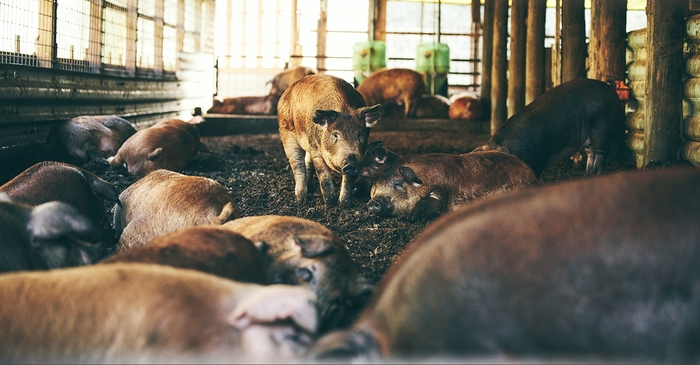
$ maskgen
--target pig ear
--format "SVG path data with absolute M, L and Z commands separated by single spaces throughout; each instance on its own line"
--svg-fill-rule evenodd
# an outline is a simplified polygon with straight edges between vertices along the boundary
M 325 129 L 338 118 L 339 113 L 335 111 L 331 110 L 316 110 L 316 113 L 313 119 L 314 123 L 318 124 L 321 127 Z
M 256 247 L 261 254 L 261 255 L 265 257 L 266 256 L 270 246 L 264 241 L 256 241 L 258 242 L 254 242 L 255 247 Z
M 367 128 L 371 128 L 380 120 L 382 113 L 382 109 L 380 104 L 376 105 L 362 108 L 360 113 L 361 117 L 365 120 L 366 126 Z
M 415 186 L 419 186 L 423 184 L 423 183 L 416 175 L 414 171 L 414 170 L 407 166 L 399 166 L 399 171 L 403 177 L 405 181 L 414 185 Z
M 159 147 L 152 151 L 147 157 L 147 159 L 152 161 L 158 158 L 162 153 L 162 147 Z
M 318 314 L 315 306 L 316 300 L 315 294 L 307 288 L 284 285 L 272 285 L 268 286 L 261 286 L 240 301 L 226 319 L 229 324 L 238 329 L 244 329 L 255 323 L 261 324 L 272 323 L 286 320 L 290 320 L 303 329 L 310 332 L 315 332 L 318 326 Z
M 301 253 L 302 257 L 309 258 L 313 258 L 331 254 L 336 249 L 332 242 L 325 237 L 321 236 L 295 236 L 290 238 L 290 246 L 296 251 Z

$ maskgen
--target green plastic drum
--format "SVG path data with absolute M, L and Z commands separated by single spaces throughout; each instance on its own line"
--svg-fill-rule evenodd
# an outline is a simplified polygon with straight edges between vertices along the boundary
M 424 75 L 426 87 L 426 93 L 433 94 L 440 94 L 446 97 L 447 91 L 447 77 L 449 70 L 450 62 L 449 45 L 442 43 L 421 43 L 418 45 L 416 59 L 416 71 Z
M 373 72 L 381 69 L 386 68 L 386 46 L 384 41 L 378 41 L 357 42 L 353 48 L 353 67 L 355 83 L 355 86 L 359 85 L 361 82 Z

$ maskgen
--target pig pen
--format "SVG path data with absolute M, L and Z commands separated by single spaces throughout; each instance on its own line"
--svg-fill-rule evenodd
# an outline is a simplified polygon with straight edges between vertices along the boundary
M 297 206 L 294 197 L 294 184 L 290 167 L 277 133 L 271 133 L 269 128 L 261 127 L 259 133 L 218 136 L 206 136 L 201 139 L 212 153 L 199 153 L 182 173 L 207 177 L 221 183 L 229 192 L 243 217 L 269 214 L 298 216 L 323 224 L 344 240 L 352 258 L 363 275 L 372 282 L 377 283 L 411 240 L 435 219 L 409 220 L 405 218 L 385 218 L 369 215 L 364 203 L 355 200 L 353 208 L 328 207 L 324 204 L 316 177 L 311 181 L 307 206 Z M 386 126 L 370 132 L 370 141 L 381 140 L 386 148 L 400 155 L 424 153 L 465 153 L 489 141 L 488 122 L 463 122 L 445 121 L 427 125 L 423 122 L 418 130 L 403 131 L 385 127 L 392 122 L 388 121 Z M 585 160 L 576 162 L 570 158 L 546 170 L 537 182 L 543 184 L 581 177 L 585 170 Z M 121 192 L 137 180 L 122 169 L 117 169 L 95 162 L 90 162 L 81 166 L 113 184 Z M 607 172 L 635 168 L 633 162 L 608 164 Z M 448 128 L 456 123 L 483 123 L 471 128 Z M 262 124 L 270 121 L 261 119 Z

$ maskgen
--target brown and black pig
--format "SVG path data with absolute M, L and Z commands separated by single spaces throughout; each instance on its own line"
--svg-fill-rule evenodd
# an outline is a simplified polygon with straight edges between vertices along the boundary
M 318 73 L 313 68 L 302 66 L 300 66 L 293 69 L 284 71 L 274 76 L 275 77 L 266 83 L 271 85 L 270 95 L 280 96 L 293 84 L 300 79 L 306 76 Z
M 52 130 L 49 136 L 49 141 L 64 150 L 71 156 L 82 162 L 93 160 L 106 161 L 107 158 L 115 155 L 123 143 L 136 132 L 132 125 L 125 119 L 112 115 L 104 116 L 82 116 L 76 117 L 59 124 Z
M 424 94 L 412 102 L 409 114 L 410 117 L 421 119 L 447 119 L 449 114 L 451 103 L 449 99 L 439 94 L 432 95 L 428 94 Z
M 187 122 L 177 119 L 170 119 L 162 120 L 150 127 L 140 130 L 127 140 L 119 149 L 116 155 L 107 159 L 110 164 L 115 167 L 125 166 L 131 175 L 141 177 L 152 171 L 159 169 L 166 169 L 176 171 L 182 171 L 191 161 L 197 152 L 209 152 L 208 148 L 200 141 L 199 133 L 195 124 L 200 123 L 203 118 L 199 117 Z
M 399 156 L 393 152 L 384 148 L 381 141 L 375 141 L 368 144 L 367 152 L 361 166 L 359 175 L 353 184 L 354 188 L 353 193 L 354 197 L 362 201 L 368 201 L 370 198 L 370 192 L 375 179 L 377 178 L 379 169 L 383 166 L 399 159 Z
M 622 173 L 595 177 L 517 191 L 477 202 L 444 216 L 413 240 L 381 281 L 368 305 L 349 331 L 337 332 L 319 340 L 311 352 L 316 358 L 353 357 L 361 361 L 376 361 L 380 359 L 448 359 L 457 360 L 505 357 L 509 363 L 553 361 L 557 362 L 694 363 L 700 361 L 700 233 L 700 170 L 693 168 Z
M 478 95 L 471 93 L 459 93 L 461 94 L 456 94 L 451 97 L 451 103 L 449 107 L 448 114 L 449 119 L 470 120 L 478 120 L 482 117 L 484 112 L 482 103 Z
M 345 207 L 351 206 L 352 183 L 359 172 L 360 164 L 365 156 L 370 130 L 381 117 L 381 105 L 367 107 L 362 96 L 351 84 L 337 77 L 329 75 L 309 75 L 294 83 L 282 96 L 278 108 L 279 133 L 294 176 L 296 202 L 301 205 L 306 202 L 312 165 L 316 172 L 319 180 L 323 198 L 326 204 L 334 205 L 338 202 Z M 342 175 L 340 193 L 337 192 L 332 176 L 334 172 Z
M 48 202 L 32 206 L 15 202 L 4 192 L 0 192 L 0 273 L 13 271 L 36 270 L 44 270 L 92 264 L 103 257 L 104 251 L 99 246 L 99 231 L 88 218 L 82 215 L 73 207 L 65 203 L 56 201 Z M 13 301 L 6 299 L 12 297 L 5 296 L 3 302 Z
M 586 175 L 598 174 L 604 169 L 605 161 L 610 152 L 624 143 L 625 115 L 620 101 L 614 87 L 604 82 L 590 79 L 576 79 L 562 84 L 545 93 L 505 121 L 494 134 L 487 145 L 477 148 L 481 150 L 497 150 L 515 155 L 527 163 L 538 177 L 548 167 L 586 147 L 588 157 L 586 168 Z
M 0 297 L 12 299 L 0 301 L 0 322 L 3 326 L 0 336 L 0 363 L 239 363 L 294 362 L 303 354 L 317 325 L 317 315 L 313 293 L 304 288 L 280 285 L 266 286 L 232 281 L 196 271 L 149 264 L 111 264 L 42 272 L 25 272 L 0 275 Z
M 114 205 L 114 229 L 120 237 L 118 249 L 121 251 L 142 245 L 159 236 L 187 227 L 205 224 L 219 225 L 239 216 L 237 208 L 226 188 L 214 180 L 203 177 L 186 175 L 166 170 L 156 170 L 137 181 L 124 190 L 119 197 L 121 204 Z
M 438 215 L 479 198 L 502 193 L 518 187 L 530 185 L 536 181 L 534 173 L 524 162 L 511 155 L 493 151 L 475 152 L 459 155 L 433 153 L 415 155 L 402 158 L 386 166 L 379 171 L 371 191 L 371 199 L 367 204 L 369 213 L 385 216 L 407 216 L 414 218 Z
M 277 107 L 280 96 L 271 94 L 270 95 L 260 96 L 245 96 L 229 98 L 226 98 L 222 101 L 214 100 L 213 105 L 206 113 L 231 114 L 269 115 L 277 115 Z
M 266 257 L 269 265 L 268 269 L 271 282 L 277 284 L 302 285 L 315 292 L 317 296 L 320 320 L 321 332 L 339 326 L 347 325 L 364 303 L 371 293 L 373 287 L 364 277 L 359 274 L 342 241 L 333 233 L 321 224 L 306 219 L 290 216 L 267 215 L 263 216 L 244 217 L 225 223 L 223 227 L 240 234 L 257 244 Z
M 148 263 L 197 270 L 240 282 L 248 282 L 266 285 L 270 283 L 267 272 L 267 263 L 258 249 L 253 243 L 239 234 L 219 226 L 209 225 L 200 225 L 175 231 L 156 238 L 143 245 L 117 253 L 100 262 L 105 264 L 122 263 Z
M 425 93 L 425 83 L 421 74 L 413 70 L 405 68 L 393 68 L 389 69 L 385 69 L 374 72 L 364 80 L 357 88 L 360 93 L 368 105 L 381 104 L 387 102 L 392 101 L 404 106 L 404 116 L 408 116 L 411 108 L 411 103 Z

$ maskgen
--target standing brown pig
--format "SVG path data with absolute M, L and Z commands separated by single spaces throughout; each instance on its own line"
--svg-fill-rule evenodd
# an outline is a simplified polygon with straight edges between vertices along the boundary
M 139 246 L 157 237 L 186 227 L 205 224 L 220 224 L 239 216 L 237 208 L 225 187 L 213 180 L 197 176 L 189 176 L 166 170 L 156 170 L 137 181 L 123 191 L 119 197 L 121 205 L 114 205 L 114 227 L 119 238 L 119 251 Z
M 353 315 L 346 312 L 356 310 L 362 306 L 372 290 L 372 285 L 359 274 L 342 241 L 328 229 L 320 224 L 300 217 L 268 215 L 241 218 L 225 223 L 223 227 L 240 234 L 257 244 L 268 260 L 270 280 L 274 284 L 288 284 L 305 286 L 316 293 L 320 313 L 321 331 L 325 331 L 351 319 Z
M 189 122 L 185 122 L 179 119 L 169 119 L 163 120 L 148 128 L 140 130 L 127 140 L 119 149 L 116 155 L 106 160 L 114 167 L 125 165 L 130 174 L 141 177 L 152 171 L 159 169 L 165 169 L 179 171 L 185 168 L 191 161 L 197 152 L 210 152 L 200 140 L 200 136 L 195 124 L 201 122 L 202 118 L 194 118 Z
M 483 105 L 478 95 L 471 93 L 462 93 L 451 96 L 451 102 L 448 113 L 449 119 L 474 120 L 479 120 L 483 114 Z
M 342 355 L 358 358 L 359 362 L 377 362 L 379 357 L 423 362 L 426 358 L 451 359 L 451 363 L 464 361 L 474 357 L 499 356 L 498 362 L 519 363 L 697 363 L 700 359 L 700 192 L 700 169 L 686 169 L 631 172 L 583 179 L 518 191 L 483 200 L 446 215 L 430 226 L 412 242 L 382 280 L 369 304 L 349 332 L 336 333 L 318 341 L 313 353 L 320 357 Z
M 425 85 L 421 74 L 413 70 L 405 68 L 391 68 L 377 71 L 373 73 L 360 84 L 357 89 L 365 100 L 368 105 L 378 104 L 390 101 L 394 101 L 400 105 L 404 105 L 404 116 L 409 116 L 411 103 L 425 93 Z
M 89 160 L 99 160 L 104 162 L 107 157 L 114 156 L 123 143 L 136 132 L 132 125 L 125 119 L 112 115 L 105 116 L 81 116 L 73 118 L 57 125 L 50 133 L 49 140 L 63 149 L 71 156 L 82 162 Z
M 365 155 L 370 128 L 374 126 L 381 117 L 381 106 L 367 107 L 361 95 L 347 82 L 337 77 L 328 75 L 310 75 L 299 80 L 282 95 L 278 107 L 279 133 L 294 176 L 295 184 L 295 195 L 298 205 L 306 202 L 312 162 L 317 174 L 325 204 L 332 205 L 338 202 L 345 207 L 351 206 L 352 182 L 359 172 L 359 166 Z M 340 194 L 337 193 L 332 177 L 332 172 L 342 174 Z
M 202 225 L 182 229 L 160 236 L 141 246 L 120 252 L 100 262 L 103 263 L 149 263 L 196 270 L 233 280 L 241 282 L 250 282 L 265 285 L 269 284 L 266 261 L 253 243 L 240 235 L 222 227 L 211 225 Z
M 293 84 L 300 79 L 306 76 L 318 73 L 314 69 L 309 67 L 300 66 L 293 69 L 281 72 L 274 76 L 275 77 L 266 83 L 271 85 L 270 95 L 280 96 Z
M 317 325 L 313 293 L 303 288 L 280 285 L 268 286 L 237 282 L 194 271 L 147 264 L 111 264 L 42 272 L 25 272 L 0 275 L 0 324 L 0 363 L 226 363 L 293 362 L 303 354 Z
M 371 199 L 367 205 L 369 212 L 383 216 L 394 216 L 407 215 L 413 218 L 440 214 L 481 197 L 499 194 L 517 187 L 529 185 L 536 181 L 534 173 L 524 162 L 512 155 L 493 151 L 487 152 L 474 152 L 460 155 L 440 154 L 436 153 L 416 155 L 402 158 L 380 170 L 371 191 Z

